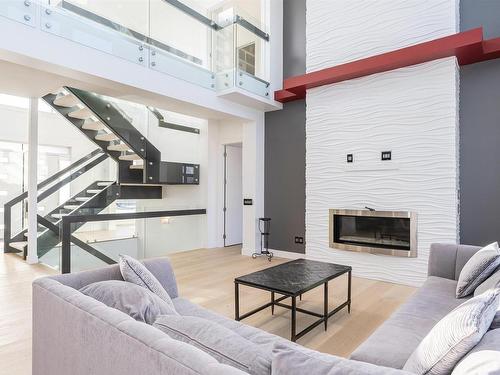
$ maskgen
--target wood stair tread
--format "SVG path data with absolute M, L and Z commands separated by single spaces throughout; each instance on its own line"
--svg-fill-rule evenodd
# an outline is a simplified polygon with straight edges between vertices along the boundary
M 70 108 L 76 106 L 79 102 L 77 98 L 71 94 L 67 94 L 67 95 L 57 97 L 54 101 L 53 104 L 62 107 Z
M 109 182 L 103 181 L 101 182 L 97 182 L 97 186 L 102 187 L 106 187 L 114 183 L 113 181 L 107 181 Z
M 68 116 L 72 118 L 80 119 L 85 120 L 91 118 L 93 114 L 88 108 L 82 108 L 75 111 L 69 113 Z
M 144 168 L 144 164 L 133 164 L 129 166 L 129 169 L 136 170 L 143 170 Z
M 121 144 L 116 144 L 110 145 L 106 148 L 110 151 L 126 151 L 130 150 L 129 146 L 124 143 L 119 143 Z
M 38 231 L 37 233 L 37 237 L 38 236 L 44 232 L 45 231 Z M 27 239 L 28 235 L 28 232 L 26 232 L 25 234 L 24 232 L 24 237 L 26 237 Z
M 86 192 L 89 194 L 97 194 L 101 192 L 103 190 L 99 189 L 88 189 Z
M 105 134 L 99 134 L 95 136 L 95 139 L 101 141 L 112 141 L 120 139 L 115 134 L 111 133 L 107 133 Z
M 119 156 L 119 160 L 130 161 L 138 160 L 142 160 L 142 159 L 139 155 L 135 154 L 129 154 L 127 155 L 123 155 Z
M 84 202 L 88 201 L 91 197 L 77 197 L 75 198 L 74 199 L 74 200 L 82 202 Z
M 11 242 L 9 245 L 14 248 L 18 250 L 23 251 L 24 249 L 28 244 L 28 242 L 26 241 L 20 241 L 16 242 Z
M 82 129 L 87 130 L 92 130 L 96 131 L 103 130 L 106 128 L 104 124 L 98 121 L 87 121 L 83 124 Z

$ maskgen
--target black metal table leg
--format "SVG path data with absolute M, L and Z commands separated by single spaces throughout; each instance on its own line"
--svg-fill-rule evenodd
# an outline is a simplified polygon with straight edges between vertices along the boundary
M 329 305 L 328 298 L 328 282 L 325 282 L 324 285 L 324 323 L 325 331 L 327 331 L 328 321 L 328 316 L 329 314 L 328 309 Z
M 348 273 L 348 306 L 348 313 L 350 313 L 351 309 L 351 281 L 352 277 L 351 272 L 350 270 Z
M 271 292 L 271 304 L 272 302 L 271 309 L 272 315 L 274 315 L 275 299 L 275 293 L 273 292 Z
M 240 320 L 239 311 L 239 284 L 235 282 L 235 320 L 238 321 Z
M 291 315 L 291 341 L 294 342 L 296 341 L 296 296 L 292 296 Z

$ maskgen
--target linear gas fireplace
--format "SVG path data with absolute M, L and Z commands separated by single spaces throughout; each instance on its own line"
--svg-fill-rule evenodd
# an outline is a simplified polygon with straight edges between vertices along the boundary
M 415 212 L 399 211 L 381 211 L 361 210 L 329 209 L 329 215 L 330 247 L 335 249 L 407 257 L 417 257 L 417 216 Z

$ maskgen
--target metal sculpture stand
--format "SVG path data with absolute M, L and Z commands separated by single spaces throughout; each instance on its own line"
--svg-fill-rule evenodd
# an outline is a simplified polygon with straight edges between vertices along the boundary
M 268 246 L 268 241 L 270 233 L 270 228 L 271 218 L 259 218 L 259 231 L 261 235 L 260 248 L 260 252 L 258 253 L 256 252 L 252 254 L 252 258 L 256 259 L 258 257 L 263 256 L 267 256 L 269 263 L 273 257 L 273 253 L 269 251 Z

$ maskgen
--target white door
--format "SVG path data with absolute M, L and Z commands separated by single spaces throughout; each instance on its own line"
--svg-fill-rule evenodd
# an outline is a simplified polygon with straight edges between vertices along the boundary
M 225 174 L 224 197 L 225 208 L 224 215 L 224 245 L 229 246 L 242 243 L 242 221 L 243 209 L 242 186 L 242 148 L 240 143 L 235 145 L 225 145 Z

